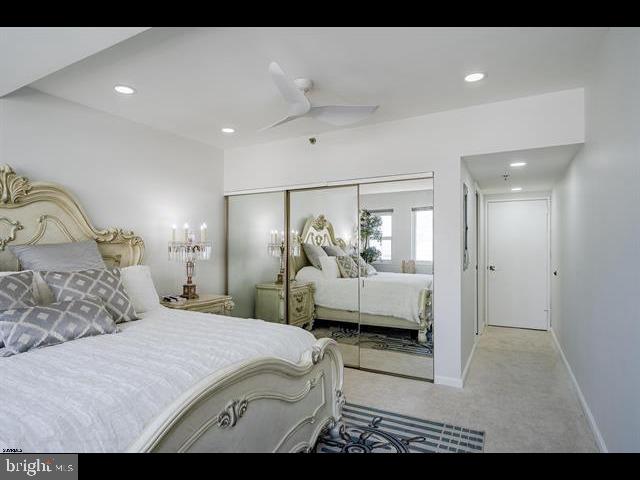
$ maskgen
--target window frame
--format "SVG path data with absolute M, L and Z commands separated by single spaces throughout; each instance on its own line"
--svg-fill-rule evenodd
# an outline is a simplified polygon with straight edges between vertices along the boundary
M 394 209 L 384 208 L 382 209 L 370 209 L 369 212 L 376 215 L 380 217 L 384 215 L 391 217 L 391 224 L 392 236 L 384 236 L 379 240 L 381 245 L 383 240 L 387 240 L 391 243 L 390 252 L 390 259 L 384 259 L 381 257 L 372 264 L 390 264 L 393 260 L 393 255 L 392 251 L 393 247 L 393 219 Z
M 411 207 L 411 257 L 415 259 L 416 265 L 429 265 L 433 264 L 433 206 L 427 206 L 423 207 Z M 416 211 L 432 211 L 432 247 L 431 260 L 417 260 L 416 251 Z

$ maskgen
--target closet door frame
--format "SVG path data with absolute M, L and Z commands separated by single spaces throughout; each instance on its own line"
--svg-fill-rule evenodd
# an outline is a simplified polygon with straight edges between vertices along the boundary
M 228 213 L 229 203 L 229 197 L 234 196 L 264 193 L 283 192 L 284 196 L 285 227 L 287 234 L 285 238 L 285 246 L 287 253 L 289 250 L 289 233 L 291 229 L 290 220 L 290 192 L 354 186 L 357 194 L 357 217 L 359 226 L 360 210 L 360 185 L 365 184 L 397 182 L 405 180 L 420 180 L 433 179 L 434 185 L 433 217 L 434 221 L 433 230 L 435 239 L 435 176 L 433 171 L 405 174 L 358 178 L 305 184 L 297 184 L 263 188 L 229 191 L 224 191 L 225 203 L 225 293 L 228 294 L 229 278 L 228 250 L 229 234 L 229 217 Z M 285 308 L 284 313 L 287 324 L 289 319 L 289 290 L 290 286 L 289 273 L 289 254 L 285 258 L 284 302 Z M 433 383 L 433 379 L 428 379 L 421 377 L 387 372 L 380 370 L 370 369 L 359 367 L 348 367 L 361 370 L 413 379 Z M 435 274 L 435 254 L 432 264 L 433 281 L 432 286 L 431 309 L 433 315 L 434 309 L 436 285 Z M 360 323 L 361 307 L 360 303 L 361 287 L 359 275 L 358 280 L 358 336 L 360 332 Z M 436 375 L 435 369 L 436 345 L 434 340 L 433 345 L 433 362 L 432 375 L 434 379 Z M 432 319 L 432 334 L 435 339 L 436 320 L 434 315 Z M 360 250 L 359 227 L 358 229 L 358 245 L 357 250 L 359 256 Z

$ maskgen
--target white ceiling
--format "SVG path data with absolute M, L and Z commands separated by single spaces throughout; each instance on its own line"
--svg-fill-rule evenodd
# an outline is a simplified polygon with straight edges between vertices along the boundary
M 587 28 L 238 28 L 154 28 L 38 81 L 33 86 L 41 91 L 161 129 L 224 148 L 253 144 L 336 129 L 313 119 L 302 119 L 262 133 L 256 130 L 283 117 L 287 108 L 272 82 L 268 72 L 269 61 L 277 60 L 290 77 L 310 77 L 316 85 L 311 98 L 316 104 L 331 103 L 380 104 L 380 109 L 363 123 L 374 123 L 473 105 L 583 86 L 585 73 L 596 45 L 600 42 L 605 29 Z M 113 86 L 118 83 L 131 84 L 139 92 L 127 98 L 113 93 Z M 488 72 L 486 80 L 473 84 L 462 81 L 465 74 L 474 71 Z M 237 134 L 229 136 L 220 133 L 222 126 L 236 127 Z
M 73 27 L 0 27 L 0 97 L 71 64 L 148 29 L 148 27 L 107 27 L 101 28 Z
M 472 177 L 477 181 L 480 188 L 485 194 L 506 193 L 511 193 L 511 187 L 521 186 L 523 192 L 542 191 L 549 191 L 562 176 L 582 144 L 571 144 L 551 147 L 469 156 L 463 158 Z M 510 163 L 525 161 L 525 167 L 509 167 Z M 510 176 L 506 182 L 501 175 L 508 172 Z

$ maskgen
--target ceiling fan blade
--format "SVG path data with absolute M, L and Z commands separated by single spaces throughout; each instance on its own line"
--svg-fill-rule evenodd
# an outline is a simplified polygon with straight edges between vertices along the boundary
M 268 126 L 262 128 L 258 130 L 258 132 L 262 132 L 285 123 L 289 122 L 298 118 L 300 118 L 300 116 L 296 115 L 290 115 Z
M 379 105 L 367 106 L 345 105 L 331 105 L 327 106 L 313 106 L 307 115 L 335 126 L 343 126 L 357 123 L 373 113 L 378 109 Z
M 287 77 L 279 65 L 275 62 L 271 62 L 269 66 L 269 71 L 276 86 L 282 95 L 289 104 L 289 111 L 291 115 L 302 115 L 308 112 L 311 107 L 310 102 L 302 91 L 298 89 L 294 82 Z

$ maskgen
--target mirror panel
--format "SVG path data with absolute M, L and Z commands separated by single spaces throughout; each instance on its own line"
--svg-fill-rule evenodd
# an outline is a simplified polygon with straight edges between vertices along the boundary
M 285 192 L 271 192 L 265 193 L 231 196 L 227 198 L 228 231 L 227 252 L 227 293 L 232 296 L 235 304 L 233 316 L 244 318 L 255 318 L 284 324 L 284 297 L 281 284 L 279 289 L 273 287 L 281 269 L 280 249 L 274 250 L 271 244 L 274 240 L 274 231 L 278 232 L 279 238 L 285 229 Z
M 358 337 L 359 331 L 359 270 L 355 263 L 358 257 L 358 186 L 344 186 L 301 190 L 289 192 L 289 232 L 297 241 L 297 246 L 293 241 L 290 260 L 289 323 L 310 329 L 317 338 L 330 337 L 339 343 L 345 365 L 355 367 L 359 365 Z M 341 271 L 353 275 L 348 278 L 342 278 Z M 316 316 L 310 320 L 307 315 Z
M 361 257 L 376 270 L 360 281 L 360 367 L 373 370 L 426 379 L 433 379 L 433 333 L 432 316 L 433 266 L 433 178 L 361 184 L 359 198 L 361 222 Z

